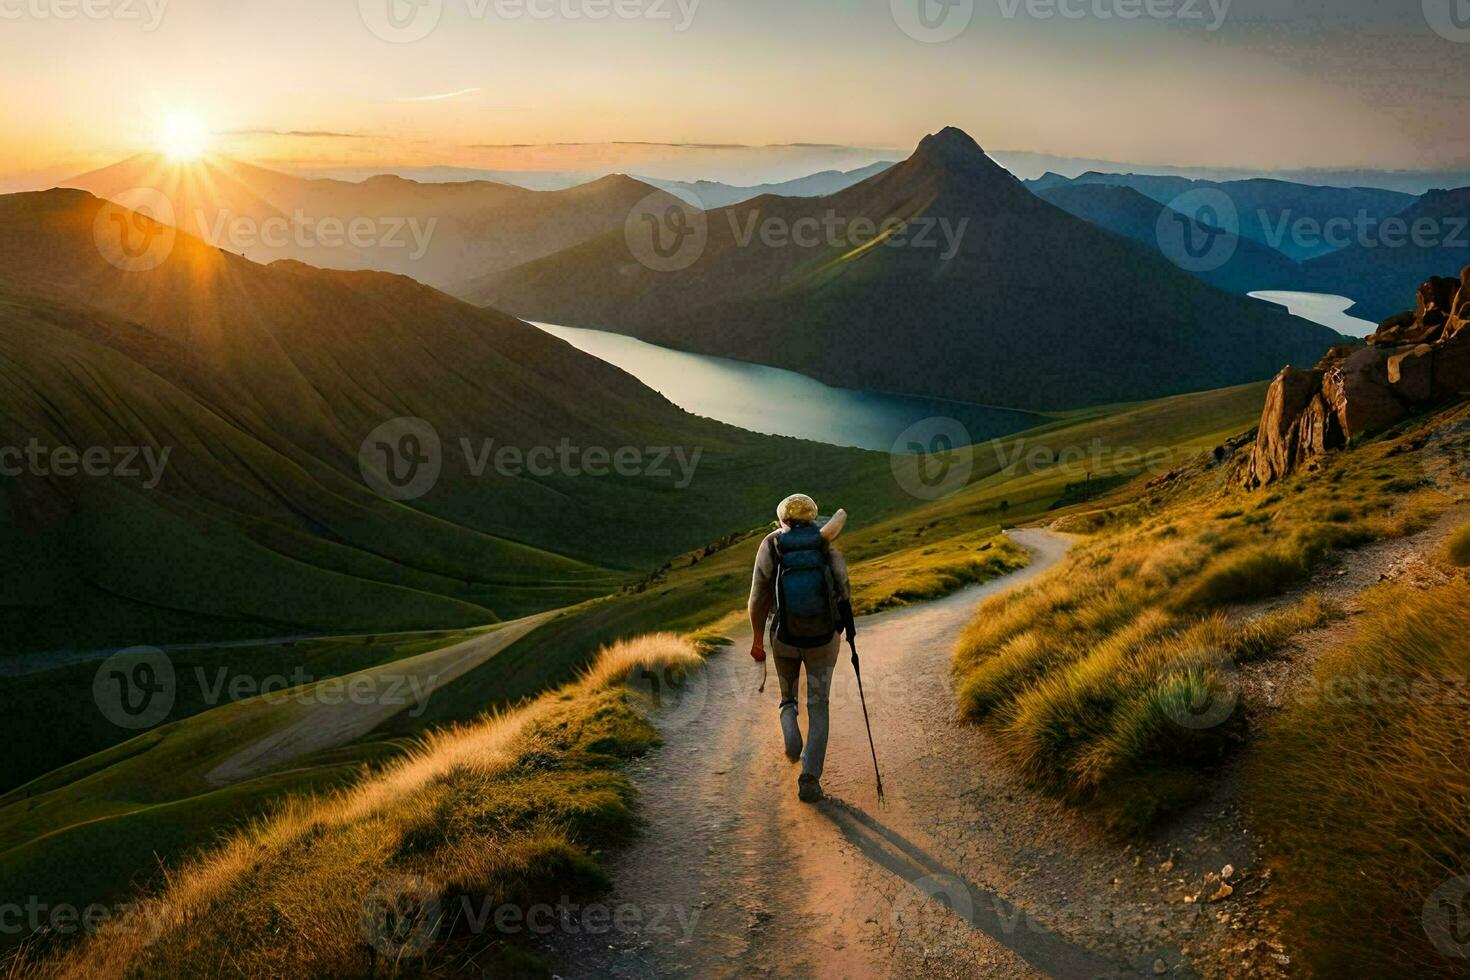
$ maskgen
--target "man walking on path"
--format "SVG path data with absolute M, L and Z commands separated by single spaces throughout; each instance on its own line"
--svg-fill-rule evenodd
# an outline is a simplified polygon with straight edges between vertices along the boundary
M 841 643 L 841 627 L 852 618 L 847 566 L 841 553 L 831 545 L 846 523 L 846 513 L 840 510 L 823 526 L 817 527 L 818 509 L 811 497 L 797 494 L 783 501 L 776 512 L 781 526 L 764 539 L 756 557 L 748 606 L 753 632 L 751 655 L 757 662 L 765 662 L 767 620 L 780 688 L 780 720 L 787 757 L 802 764 L 797 793 L 803 802 L 815 802 L 823 798 L 820 785 L 829 732 L 829 694 Z M 805 745 L 798 722 L 797 691 L 802 667 L 806 669 L 808 729 Z

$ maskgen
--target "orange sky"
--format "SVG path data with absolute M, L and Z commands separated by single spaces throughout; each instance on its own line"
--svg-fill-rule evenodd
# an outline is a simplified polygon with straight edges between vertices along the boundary
M 1228 10 L 1217 31 L 1191 21 L 1040 17 L 1027 14 L 1029 0 L 969 0 L 975 11 L 959 37 L 929 44 L 902 31 L 889 0 L 418 0 L 435 16 L 425 36 L 402 44 L 383 39 L 383 7 L 412 0 L 0 0 L 0 83 L 7 95 L 0 113 L 0 189 L 45 183 L 154 147 L 170 113 L 192 111 L 217 132 L 216 149 L 265 162 L 513 167 L 490 144 L 629 140 L 748 144 L 811 142 L 902 148 L 947 123 L 964 127 L 988 147 L 1138 162 L 1277 168 L 1313 166 L 1445 168 L 1470 166 L 1470 130 L 1444 121 L 1463 117 L 1470 48 L 1434 33 L 1418 10 L 1384 20 L 1368 0 L 1302 0 L 1294 5 L 1248 0 L 1198 0 Z M 579 151 L 563 149 L 539 157 L 547 169 L 572 169 Z M 592 19 L 599 5 L 625 4 L 639 16 Z M 1092 11 L 1124 0 L 1061 0 Z M 94 15 L 60 16 L 86 2 Z

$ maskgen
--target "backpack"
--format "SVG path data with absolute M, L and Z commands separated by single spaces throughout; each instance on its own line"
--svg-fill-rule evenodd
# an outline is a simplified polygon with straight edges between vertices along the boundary
M 841 623 L 836 585 L 831 567 L 828 545 L 815 524 L 797 524 L 770 539 L 775 569 L 776 625 L 776 640 L 791 647 L 806 649 L 820 647 L 828 643 L 839 630 Z

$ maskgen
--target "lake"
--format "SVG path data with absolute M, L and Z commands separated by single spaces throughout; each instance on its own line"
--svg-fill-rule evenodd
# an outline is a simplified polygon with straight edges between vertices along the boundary
M 1352 337 L 1365 337 L 1377 330 L 1378 324 L 1349 315 L 1346 311 L 1354 305 L 1355 301 L 1346 297 L 1333 295 L 1290 291 L 1259 291 L 1250 293 L 1250 297 L 1286 307 L 1290 313 Z
M 797 372 L 722 358 L 673 350 L 615 333 L 535 322 L 539 328 L 627 372 L 686 411 L 760 433 L 795 437 L 835 445 L 890 452 L 899 435 L 919 421 L 937 417 L 956 418 L 978 443 L 1051 421 L 1034 413 L 938 399 L 863 391 L 830 386 Z

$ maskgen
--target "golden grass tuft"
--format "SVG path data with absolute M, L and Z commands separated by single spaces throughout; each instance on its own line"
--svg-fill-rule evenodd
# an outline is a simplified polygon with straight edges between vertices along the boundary
M 1470 567 L 1470 524 L 1466 524 L 1452 533 L 1446 545 L 1446 556 L 1449 562 L 1457 567 L 1463 568 Z
M 128 924 L 84 938 L 75 948 L 42 956 L 33 951 L 11 959 L 6 976 L 84 978 L 230 975 L 290 977 L 436 974 L 470 950 L 491 961 L 515 943 L 483 931 L 466 935 L 464 913 L 498 905 L 592 894 L 606 885 L 587 848 L 606 846 L 632 833 L 631 786 L 612 763 L 644 751 L 658 740 L 619 682 L 635 669 L 694 669 L 702 660 L 692 640 L 657 633 L 604 648 L 586 673 L 572 684 L 515 708 L 427 735 L 406 755 L 336 794 L 288 799 L 272 814 L 170 874 L 160 894 L 144 898 Z M 425 950 L 365 927 L 365 908 L 377 900 L 440 912 L 434 921 L 404 918 L 413 935 L 430 937 Z

